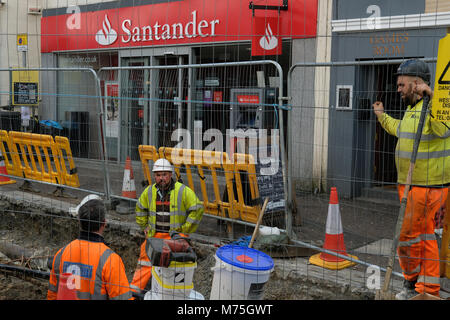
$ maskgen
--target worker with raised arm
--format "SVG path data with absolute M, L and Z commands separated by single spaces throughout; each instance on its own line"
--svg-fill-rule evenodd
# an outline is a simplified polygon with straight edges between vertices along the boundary
M 76 295 L 79 300 L 131 300 L 133 299 L 123 262 L 120 256 L 111 250 L 105 243 L 103 235 L 106 225 L 105 215 L 106 211 L 105 206 L 98 196 L 94 195 L 89 195 L 83 199 L 77 209 L 80 227 L 80 234 L 78 239 L 74 240 L 58 251 L 53 259 L 51 272 L 49 282 L 49 287 L 47 297 L 48 300 L 57 300 L 60 280 L 60 275 L 64 273 L 71 273 L 79 279 L 75 283 L 80 287 L 76 288 Z
M 164 239 L 170 239 L 169 232 L 174 231 L 187 235 L 196 231 L 202 218 L 204 210 L 203 204 L 198 198 L 192 189 L 177 181 L 172 179 L 173 168 L 172 164 L 166 159 L 161 158 L 155 161 L 152 170 L 155 181 L 153 185 L 149 186 L 143 191 L 138 200 L 136 206 L 136 221 L 145 235 L 146 239 L 141 245 L 140 256 L 138 260 L 138 265 L 133 277 L 131 284 L 131 288 L 137 292 L 142 294 L 150 285 L 152 265 L 147 250 L 147 238 L 154 237 Z
M 411 182 L 411 188 L 408 194 L 406 207 L 397 250 L 399 257 L 399 261 L 404 277 L 404 289 L 395 296 L 397 300 L 406 300 L 420 293 L 427 293 L 439 297 L 440 286 L 439 251 L 434 231 L 434 220 L 436 213 L 446 201 L 450 179 L 450 129 L 445 123 L 432 120 L 431 107 L 428 107 Z M 402 62 L 397 71 L 397 90 L 406 106 L 406 112 L 401 120 L 392 117 L 385 113 L 383 103 L 377 100 L 373 105 L 373 109 L 381 126 L 390 134 L 398 138 L 395 153 L 395 159 L 398 177 L 398 191 L 400 200 L 404 192 L 416 133 L 422 108 L 427 108 L 423 103 L 423 98 L 425 94 L 432 98 L 433 92 L 430 87 L 430 71 L 426 62 L 414 59 Z

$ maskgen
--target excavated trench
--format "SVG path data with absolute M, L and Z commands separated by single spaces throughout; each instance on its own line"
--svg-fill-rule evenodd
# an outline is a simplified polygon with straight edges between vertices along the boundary
M 48 272 L 47 263 L 48 258 L 53 256 L 59 248 L 68 243 L 78 235 L 78 225 L 75 219 L 61 212 L 48 212 L 0 200 L 0 264 L 14 266 L 26 267 Z M 356 291 L 347 286 L 342 286 L 318 279 L 295 276 L 295 272 L 283 278 L 277 270 L 280 266 L 276 266 L 264 288 L 264 300 L 326 300 L 330 299 L 339 300 L 359 300 L 374 299 L 370 292 Z M 47 280 L 0 268 L 0 300 L 41 300 L 46 299 L 48 284 Z M 113 227 L 107 227 L 104 238 L 111 248 L 122 257 L 129 280 L 131 280 L 139 253 L 139 248 L 143 238 Z M 198 258 L 198 265 L 194 275 L 194 289 L 203 295 L 205 299 L 209 299 L 214 274 L 211 269 L 215 264 L 215 252 L 217 248 L 213 245 L 197 241 L 191 241 Z

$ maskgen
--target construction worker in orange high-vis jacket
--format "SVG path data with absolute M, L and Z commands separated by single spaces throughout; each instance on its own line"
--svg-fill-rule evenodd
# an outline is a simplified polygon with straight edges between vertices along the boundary
M 145 235 L 147 239 L 152 237 L 164 239 L 171 239 L 170 232 L 173 231 L 180 232 L 183 237 L 196 231 L 202 218 L 204 210 L 203 204 L 198 198 L 193 190 L 179 182 L 172 179 L 173 166 L 167 159 L 162 158 L 155 161 L 152 171 L 155 179 L 155 183 L 144 190 L 140 196 L 136 205 L 136 221 Z M 141 294 L 150 287 L 152 265 L 147 250 L 148 241 L 146 239 L 142 244 L 137 266 L 131 284 L 132 290 Z
M 134 299 L 130 290 L 129 283 L 125 272 L 125 268 L 121 257 L 110 249 L 104 242 L 103 234 L 106 225 L 105 216 L 106 211 L 103 203 L 98 196 L 93 195 L 86 196 L 77 208 L 80 226 L 80 235 L 78 239 L 74 240 L 58 251 L 54 257 L 49 282 L 49 287 L 47 297 L 48 300 L 57 300 L 60 280 L 60 275 L 66 273 L 70 273 L 79 279 L 75 283 L 76 295 L 78 300 L 130 300 Z

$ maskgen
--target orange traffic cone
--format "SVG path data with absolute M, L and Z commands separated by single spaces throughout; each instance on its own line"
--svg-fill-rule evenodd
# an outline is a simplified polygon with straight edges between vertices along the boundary
M 1 174 L 7 175 L 8 173 L 7 172 L 5 163 L 1 150 L 0 151 L 0 174 Z M 9 177 L 7 177 L 0 175 L 0 185 L 11 184 L 16 183 L 16 181 L 14 180 L 9 179 Z
M 136 199 L 136 190 L 135 185 L 134 176 L 131 164 L 131 160 L 129 156 L 128 156 L 126 160 L 124 175 L 123 182 L 122 192 L 122 196 L 125 197 L 129 198 Z
M 338 254 L 348 256 L 354 259 L 358 259 L 357 257 L 347 254 L 344 241 L 343 230 L 340 213 L 338 199 L 337 191 L 336 187 L 332 187 L 330 197 L 326 227 L 325 241 L 323 247 L 324 249 L 338 253 Z M 338 269 L 342 269 L 356 264 L 352 262 L 328 253 L 323 252 L 318 254 L 311 256 L 309 262 L 315 265 L 334 270 Z
M 77 300 L 76 287 L 75 283 L 72 283 L 77 280 L 73 277 L 71 278 L 72 274 L 70 273 L 61 273 L 60 277 L 57 295 L 57 300 Z

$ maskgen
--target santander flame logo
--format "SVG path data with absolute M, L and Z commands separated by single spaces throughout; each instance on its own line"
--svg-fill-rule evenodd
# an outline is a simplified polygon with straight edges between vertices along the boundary
M 113 29 L 107 15 L 105 13 L 105 18 L 103 22 L 102 29 L 101 29 L 96 33 L 95 38 L 96 42 L 99 44 L 104 46 L 112 44 L 117 40 L 118 36 L 117 32 Z
M 276 36 L 274 36 L 271 28 L 269 23 L 268 23 L 265 31 L 265 35 L 260 39 L 259 43 L 262 48 L 266 50 L 271 50 L 277 47 L 278 45 L 278 40 Z

